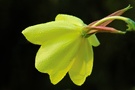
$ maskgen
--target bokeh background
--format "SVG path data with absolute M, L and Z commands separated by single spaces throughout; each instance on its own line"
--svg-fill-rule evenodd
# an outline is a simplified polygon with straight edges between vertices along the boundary
M 57 85 L 53 85 L 50 83 L 49 76 L 46 74 L 41 73 L 36 70 L 34 65 L 36 53 L 39 47 L 28 42 L 21 33 L 22 30 L 29 26 L 54 20 L 55 16 L 60 13 L 62 13 L 74 15 L 80 18 L 87 24 L 91 23 L 93 21 L 100 19 L 117 10 L 127 7 L 129 4 L 134 7 L 134 8 L 130 10 L 123 15 L 129 17 L 134 20 L 135 20 L 135 0 L 0 0 L 0 40 L 1 44 L 0 49 L 1 54 L 0 61 L 0 90 L 135 90 L 135 33 L 130 33 L 130 32 L 125 35 L 112 34 L 102 33 L 98 33 L 97 36 L 102 44 L 98 47 L 94 47 L 94 64 L 93 71 L 90 77 L 88 77 L 86 81 L 82 86 L 78 86 L 74 85 L 67 74 L 65 78 L 59 83 Z M 122 30 L 126 29 L 125 23 L 120 21 L 115 21 L 109 25 Z

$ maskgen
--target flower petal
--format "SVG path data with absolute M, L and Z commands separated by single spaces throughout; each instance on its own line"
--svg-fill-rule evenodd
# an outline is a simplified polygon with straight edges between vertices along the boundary
M 100 45 L 100 43 L 95 34 L 92 34 L 92 35 L 88 37 L 88 40 L 90 44 L 91 45 L 96 47 Z
M 34 44 L 38 44 L 40 45 L 46 41 L 48 40 L 52 40 L 55 39 L 60 36 L 64 34 L 73 33 L 78 33 L 82 32 L 78 30 L 81 30 L 81 27 L 73 25 L 74 24 L 64 21 L 53 21 L 51 22 L 45 23 L 32 26 L 29 27 L 22 31 L 23 35 L 25 36 L 27 40 Z
M 82 85 L 86 79 L 86 77 L 90 75 L 92 71 L 93 63 L 93 53 L 92 46 L 88 43 L 87 39 L 83 38 L 83 39 L 79 48 L 79 52 L 78 50 L 77 54 L 74 59 L 75 61 L 72 66 L 70 70 L 69 69 L 69 74 L 72 81 L 77 85 Z
M 74 61 L 72 59 L 77 51 L 79 47 L 80 43 L 80 38 L 82 38 L 78 35 L 73 33 L 69 34 L 66 34 L 60 37 L 59 37 L 55 40 L 49 40 L 47 41 L 43 44 L 42 45 L 37 53 L 36 58 L 35 67 L 36 65 L 37 70 L 41 71 L 39 72 L 48 73 L 50 75 L 50 79 L 53 84 L 56 84 L 64 77 L 71 67 L 71 66 Z
M 74 24 L 78 26 L 84 26 L 84 25 L 83 21 L 79 18 L 71 15 L 63 14 L 58 14 L 55 19 L 57 21 L 62 21 L 60 20 L 65 21 L 66 21 L 70 23 Z

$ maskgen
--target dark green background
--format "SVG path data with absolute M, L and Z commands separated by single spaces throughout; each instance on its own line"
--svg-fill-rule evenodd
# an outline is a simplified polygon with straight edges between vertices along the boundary
M 84 84 L 80 87 L 73 84 L 68 75 L 59 83 L 56 85 L 52 85 L 47 74 L 40 73 L 36 70 L 34 64 L 35 60 L 35 55 L 39 47 L 28 42 L 21 33 L 22 30 L 29 26 L 40 23 L 43 23 L 54 20 L 55 16 L 60 13 L 64 13 L 74 15 L 80 18 L 87 24 L 91 23 L 93 21 L 100 19 L 117 10 L 124 8 L 130 4 L 134 7 L 123 15 L 129 17 L 135 21 L 135 0 L 0 0 L 0 37 L 1 47 L 0 52 L 1 50 L 0 65 L 0 90 L 135 90 L 135 33 L 128 33 L 124 35 L 102 33 L 98 33 L 97 36 L 102 44 L 98 47 L 94 48 L 95 55 L 93 71 L 90 77 L 88 77 Z M 110 25 L 119 29 L 124 30 L 126 29 L 125 23 L 116 21 Z

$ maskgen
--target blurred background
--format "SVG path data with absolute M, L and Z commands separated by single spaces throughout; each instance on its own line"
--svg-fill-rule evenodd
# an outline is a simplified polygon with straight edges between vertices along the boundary
M 82 86 L 78 86 L 74 85 L 67 74 L 65 78 L 59 83 L 57 85 L 53 85 L 50 83 L 49 76 L 46 74 L 41 73 L 36 70 L 34 65 L 35 61 L 35 56 L 37 51 L 40 46 L 34 45 L 28 42 L 25 38 L 20 32 L 29 26 L 54 20 L 55 16 L 60 13 L 68 14 L 76 16 L 80 18 L 87 24 L 91 23 L 93 21 L 100 19 L 117 10 L 127 7 L 129 4 L 134 7 L 134 8 L 130 10 L 123 15 L 132 19 L 135 20 L 135 4 L 135 0 L 0 0 L 0 34 L 1 50 L 0 69 L 0 90 L 79 90 L 77 89 L 84 90 L 135 90 L 135 33 L 130 33 L 130 32 L 125 35 L 112 34 L 102 33 L 98 33 L 97 36 L 102 44 L 98 47 L 94 47 L 94 65 L 92 74 L 87 79 Z M 115 21 L 109 25 L 115 27 L 118 29 L 124 30 L 127 28 L 125 23 L 120 21 Z

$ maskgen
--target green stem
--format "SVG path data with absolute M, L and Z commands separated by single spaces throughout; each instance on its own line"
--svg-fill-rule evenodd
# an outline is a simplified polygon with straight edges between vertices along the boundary
M 103 31 L 113 33 L 124 34 L 128 31 L 132 31 L 135 30 L 135 22 L 129 18 L 121 16 L 108 16 L 110 17 L 106 17 L 98 21 L 92 25 L 85 28 L 84 30 L 86 34 L 86 35 L 90 35 L 99 31 L 100 29 L 100 32 L 105 32 Z M 102 27 L 102 25 L 105 21 L 106 22 L 110 20 L 121 20 L 127 23 L 128 29 L 124 32 L 125 31 L 116 30 L 112 30 L 112 28 L 106 27 Z M 92 28 L 96 28 L 92 30 L 91 31 Z M 99 29 L 98 26 L 101 26 Z
M 98 21 L 90 27 L 95 26 L 99 26 L 97 25 L 101 26 L 99 25 L 109 20 L 114 20 L 115 19 L 122 20 L 129 24 L 129 20 L 131 20 L 131 19 L 121 16 L 109 16 L 111 17 L 106 17 Z

